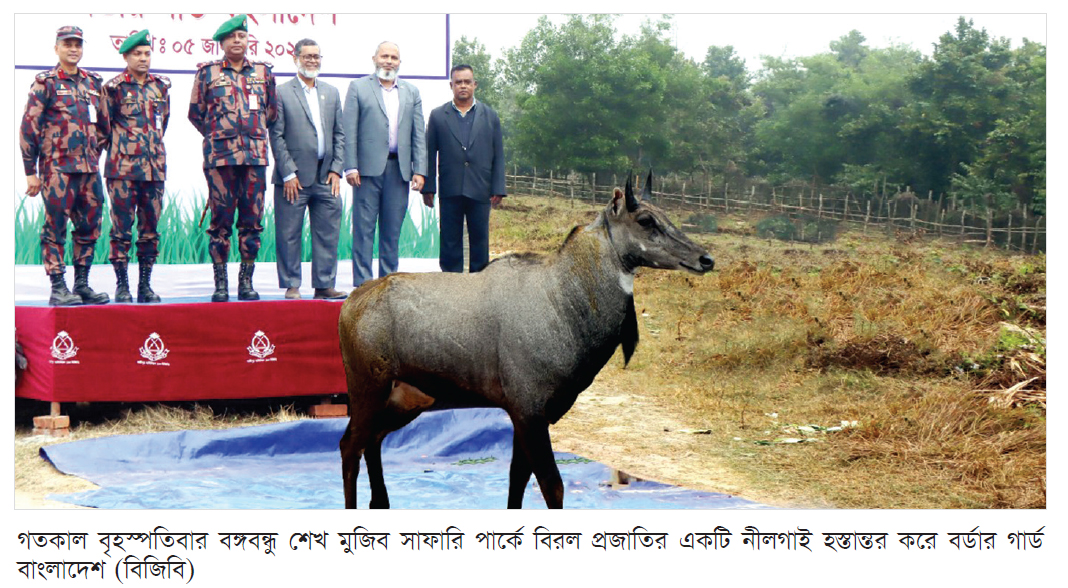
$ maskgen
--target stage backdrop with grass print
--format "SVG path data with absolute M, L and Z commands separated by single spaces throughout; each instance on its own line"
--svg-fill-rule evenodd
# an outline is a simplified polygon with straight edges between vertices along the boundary
M 129 34 L 148 28 L 152 35 L 152 71 L 171 78 L 171 118 L 166 136 L 168 163 L 164 211 L 160 223 L 160 263 L 209 263 L 205 225 L 197 227 L 208 194 L 202 168 L 201 137 L 186 117 L 192 83 L 198 64 L 222 58 L 220 44 L 210 39 L 217 28 L 231 14 L 16 14 L 15 23 L 14 117 L 16 130 L 20 125 L 28 93 L 36 73 L 55 67 L 54 34 L 61 25 L 77 25 L 85 31 L 84 53 L 80 66 L 98 73 L 107 81 L 126 67 L 117 49 Z M 270 62 L 279 85 L 296 75 L 291 51 L 298 40 L 308 37 L 318 42 L 324 57 L 321 79 L 337 87 L 343 98 L 350 82 L 373 71 L 371 58 L 380 41 L 396 41 L 402 50 L 401 76 L 418 87 L 422 96 L 424 119 L 431 109 L 451 99 L 448 84 L 450 34 L 448 15 L 280 14 L 249 14 L 249 59 Z M 28 198 L 20 151 L 16 148 L 12 163 L 15 198 L 16 264 L 40 264 L 39 232 L 44 211 L 40 197 Z M 437 258 L 438 247 L 436 211 L 425 210 L 417 193 L 409 197 L 409 215 L 401 232 L 400 257 Z M 268 188 L 259 261 L 274 261 L 273 188 Z M 344 219 L 339 246 L 341 259 L 351 259 L 351 188 L 343 183 Z M 98 241 L 94 263 L 106 263 L 109 217 L 105 212 L 102 236 Z M 309 232 L 305 232 L 304 261 L 310 261 Z M 235 231 L 230 261 L 238 261 Z

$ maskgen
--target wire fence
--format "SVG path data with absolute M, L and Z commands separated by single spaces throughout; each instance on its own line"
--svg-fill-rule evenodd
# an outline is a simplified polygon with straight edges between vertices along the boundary
M 1022 205 L 1011 211 L 996 211 L 991 208 L 979 209 L 965 206 L 953 197 L 929 195 L 923 199 L 907 189 L 891 193 L 855 195 L 843 187 L 797 185 L 777 186 L 744 180 L 715 186 L 712 182 L 698 183 L 669 175 L 655 179 L 658 189 L 653 191 L 653 203 L 697 212 L 780 215 L 795 217 L 812 217 L 819 220 L 846 222 L 892 233 L 907 231 L 912 234 L 934 236 L 1032 254 L 1046 251 L 1046 224 L 1044 216 L 1028 215 L 1028 208 Z M 619 178 L 556 176 L 552 172 L 542 175 L 535 173 L 530 175 L 515 174 L 505 175 L 509 193 L 559 197 L 583 201 L 608 202 L 615 188 L 622 185 Z

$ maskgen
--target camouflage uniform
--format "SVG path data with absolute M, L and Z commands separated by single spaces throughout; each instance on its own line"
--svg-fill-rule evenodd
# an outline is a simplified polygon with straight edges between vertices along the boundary
M 109 115 L 103 106 L 102 77 L 83 68 L 71 77 L 58 66 L 37 75 L 31 88 L 20 130 L 20 143 L 26 176 L 38 174 L 41 178 L 45 217 L 41 232 L 42 261 L 47 274 L 62 274 L 67 217 L 71 220 L 73 227 L 72 263 L 77 266 L 91 266 L 95 243 L 99 236 L 104 198 L 98 167 L 99 156 L 110 129 Z
M 203 136 L 204 171 L 207 179 L 212 217 L 208 232 L 211 237 L 209 251 L 214 264 L 226 264 L 229 253 L 231 227 L 236 209 L 241 259 L 245 262 L 254 262 L 259 251 L 268 158 L 268 126 L 277 116 L 274 76 L 268 63 L 245 61 L 240 70 L 234 69 L 226 59 L 200 64 L 194 80 L 188 118 Z
M 168 78 L 150 72 L 142 85 L 127 71 L 108 81 L 105 86 L 108 110 L 112 126 L 105 169 L 108 191 L 111 198 L 111 236 L 110 261 L 123 263 L 128 261 L 135 207 L 138 221 L 137 257 L 142 263 L 157 258 L 159 238 L 157 226 L 161 212 L 166 170 L 166 154 L 163 140 L 168 124 L 170 111 L 169 90 L 171 84 Z

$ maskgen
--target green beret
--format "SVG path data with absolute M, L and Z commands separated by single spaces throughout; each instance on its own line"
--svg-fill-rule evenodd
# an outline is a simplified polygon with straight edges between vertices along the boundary
M 215 33 L 212 38 L 215 41 L 221 41 L 234 31 L 238 30 L 247 31 L 247 15 L 243 14 L 239 14 L 223 23 Z
M 128 37 L 121 45 L 118 50 L 120 54 L 124 55 L 128 52 L 137 47 L 143 45 L 151 47 L 151 41 L 149 38 L 149 31 L 145 29 Z

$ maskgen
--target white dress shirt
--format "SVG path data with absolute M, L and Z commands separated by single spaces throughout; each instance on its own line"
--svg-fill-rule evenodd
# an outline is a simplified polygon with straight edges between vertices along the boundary
M 389 125 L 389 151 L 393 153 L 397 152 L 398 146 L 399 97 L 397 80 L 395 79 L 393 85 L 387 88 L 379 81 Z

